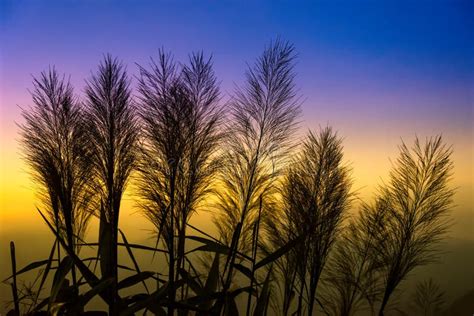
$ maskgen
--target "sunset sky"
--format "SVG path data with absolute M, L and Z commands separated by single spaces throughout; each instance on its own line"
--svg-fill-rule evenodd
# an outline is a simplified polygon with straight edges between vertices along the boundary
M 296 82 L 302 97 L 301 136 L 308 130 L 331 124 L 344 138 L 346 160 L 353 169 L 354 185 L 361 198 L 370 200 L 375 186 L 387 178 L 391 160 L 396 158 L 398 144 L 403 140 L 410 144 L 416 135 L 423 138 L 442 133 L 446 142 L 453 146 L 454 174 L 452 185 L 457 188 L 453 217 L 455 221 L 451 236 L 458 239 L 474 241 L 474 163 L 473 159 L 474 145 L 473 113 L 474 101 L 474 6 L 472 1 L 316 1 L 307 3 L 291 1 L 75 1 L 0 1 L 0 242 L 0 257 L 4 255 L 9 240 L 32 228 L 45 230 L 35 211 L 34 187 L 21 157 L 17 123 L 21 123 L 20 108 L 31 104 L 30 94 L 32 76 L 53 65 L 71 79 L 79 96 L 83 94 L 84 80 L 90 76 L 105 53 L 111 53 L 126 64 L 131 75 L 136 74 L 136 63 L 145 64 L 163 47 L 172 52 L 178 61 L 185 61 L 190 52 L 202 50 L 212 55 L 224 98 L 233 92 L 234 86 L 241 84 L 247 63 L 251 64 L 271 40 L 279 37 L 294 44 L 298 53 Z M 124 225 L 137 231 L 142 218 L 130 215 Z M 133 213 L 133 201 L 126 201 L 128 212 Z M 206 225 L 209 217 L 203 217 L 202 225 Z

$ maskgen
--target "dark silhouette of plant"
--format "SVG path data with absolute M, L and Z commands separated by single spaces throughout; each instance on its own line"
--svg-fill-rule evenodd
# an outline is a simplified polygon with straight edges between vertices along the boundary
M 419 282 L 417 283 L 411 306 L 417 315 L 430 316 L 440 315 L 444 308 L 445 304 L 445 293 L 441 289 L 439 285 L 437 284 L 430 278 L 428 281 Z
M 405 279 L 408 273 L 416 267 L 437 261 L 439 251 L 437 247 L 449 228 L 449 214 L 452 204 L 453 190 L 448 186 L 452 171 L 451 150 L 444 145 L 441 137 L 429 138 L 423 146 L 417 138 L 412 149 L 408 148 L 404 143 L 400 147 L 400 154 L 390 174 L 390 182 L 381 188 L 377 204 L 381 212 L 387 213 L 384 217 L 384 230 L 377 243 L 376 252 L 376 261 L 383 267 L 381 271 L 384 288 L 379 312 L 382 316 L 390 297 L 401 281 Z
M 382 206 L 374 206 L 363 202 L 359 213 L 354 217 L 350 219 L 348 224 L 343 229 L 330 256 L 323 278 L 324 284 L 324 296 L 322 300 L 325 307 L 335 315 L 350 316 L 364 310 L 369 307 L 373 313 L 374 305 L 380 294 L 380 278 L 378 272 L 380 267 L 376 265 L 375 252 L 377 240 L 383 235 L 384 229 L 383 223 L 386 213 L 377 210 L 382 210 Z
M 188 65 L 184 65 L 181 76 L 185 91 L 191 103 L 191 123 L 189 127 L 187 152 L 182 163 L 183 168 L 181 172 L 188 175 L 181 180 L 184 194 L 181 200 L 183 205 L 179 213 L 178 222 L 178 267 L 183 268 L 184 260 L 186 229 L 190 216 L 207 196 L 214 191 L 212 182 L 221 165 L 221 160 L 218 152 L 224 133 L 222 126 L 224 117 L 223 109 L 219 104 L 220 97 L 218 84 L 213 69 L 212 58 L 205 59 L 202 52 L 191 56 Z
M 87 142 L 83 113 L 73 93 L 73 88 L 64 78 L 60 78 L 54 68 L 46 72 L 42 72 L 39 78 L 33 80 L 34 88 L 32 95 L 34 105 L 30 109 L 21 111 L 25 122 L 21 127 L 22 142 L 26 160 L 31 168 L 35 180 L 39 185 L 40 192 L 44 208 L 62 238 L 64 238 L 72 251 L 78 251 L 77 241 L 82 237 L 86 229 L 91 213 L 90 207 L 91 199 L 91 193 L 88 189 L 87 184 L 92 174 L 92 170 L 89 161 L 90 156 L 86 146 Z M 71 269 L 74 286 L 77 283 L 75 269 Z M 58 248 L 58 260 L 60 260 L 60 253 Z
M 112 278 L 113 282 L 108 291 L 113 303 L 109 304 L 109 314 L 114 315 L 120 310 L 117 292 L 117 251 L 119 218 L 121 199 L 136 161 L 138 129 L 131 97 L 130 80 L 123 65 L 108 54 L 99 66 L 98 72 L 87 82 L 85 103 L 86 107 L 88 136 L 88 147 L 91 154 L 91 162 L 94 172 L 94 176 L 90 182 L 92 187 L 98 192 L 98 213 L 100 219 L 99 246 L 101 269 L 103 278 Z
M 264 195 L 264 204 L 271 199 L 275 186 L 274 182 L 279 174 L 284 160 L 291 146 L 291 136 L 296 127 L 295 120 L 299 112 L 298 101 L 294 84 L 294 48 L 290 44 L 277 40 L 268 47 L 252 68 L 247 71 L 245 87 L 237 90 L 230 104 L 231 112 L 231 121 L 227 129 L 231 131 L 224 146 L 223 165 L 218 184 L 221 189 L 218 194 L 218 206 L 219 213 L 215 219 L 222 239 L 231 247 L 224 269 L 224 294 L 228 289 L 231 283 L 237 251 L 248 251 L 252 242 L 252 226 L 256 219 L 259 207 L 259 196 Z M 263 205 L 263 213 L 265 213 L 265 205 Z
M 295 290 L 299 296 L 297 314 L 303 314 L 303 297 L 307 303 L 308 316 L 312 314 L 316 297 L 316 292 L 320 277 L 344 216 L 351 202 L 351 180 L 349 174 L 349 170 L 343 163 L 342 141 L 329 127 L 324 129 L 317 135 L 310 133 L 307 139 L 303 144 L 302 150 L 293 161 L 289 167 L 285 177 L 282 195 L 283 199 L 283 212 L 274 214 L 272 221 L 277 217 L 281 217 L 278 226 L 270 224 L 269 238 L 278 245 L 283 242 L 273 239 L 280 238 L 294 238 L 298 236 L 305 236 L 288 255 L 293 258 L 286 258 L 286 265 L 280 272 L 290 274 L 282 277 L 285 281 L 285 293 L 286 301 L 293 291 L 297 280 L 300 286 Z M 289 304 L 285 301 L 283 311 L 288 312 Z
M 191 55 L 189 63 L 179 72 L 170 55 L 160 51 L 158 64 L 152 62 L 150 71 L 140 66 L 139 90 L 140 94 L 140 117 L 143 124 L 143 148 L 139 170 L 139 193 L 141 197 L 141 205 L 144 213 L 156 227 L 159 240 L 162 232 L 169 255 L 170 301 L 175 302 L 174 284 L 178 278 L 178 271 L 184 269 L 186 228 L 191 215 L 198 209 L 201 202 L 211 192 L 211 181 L 218 168 L 217 147 L 222 137 L 220 126 L 223 117 L 221 108 L 218 103 L 219 99 L 219 92 L 212 66 L 211 59 L 205 59 L 202 53 Z M 168 308 L 169 314 L 173 314 L 173 305 Z M 178 237 L 176 243 L 174 235 Z
M 288 315 L 296 294 L 295 284 L 296 280 L 296 269 L 298 262 L 298 257 L 294 248 L 280 257 L 275 263 L 274 273 L 278 276 L 277 279 L 276 286 L 279 291 L 279 296 L 273 294 L 271 301 L 271 306 L 274 312 L 283 315 Z M 283 247 L 289 241 L 297 238 L 296 232 L 288 230 L 288 222 L 286 217 L 282 216 L 281 208 L 277 208 L 270 210 L 264 220 L 265 238 L 261 246 L 263 253 L 270 254 L 273 249 Z M 274 293 L 278 293 L 276 290 Z
M 310 133 L 298 150 L 292 138 L 299 110 L 294 81 L 294 48 L 289 44 L 278 40 L 270 45 L 247 73 L 245 85 L 236 91 L 229 103 L 229 120 L 225 122 L 212 62 L 201 53 L 191 54 L 188 64 L 177 66 L 170 55 L 160 51 L 158 61 L 139 68 L 137 105 L 132 100 L 129 76 L 121 63 L 108 54 L 86 86 L 84 103 L 74 99 L 71 85 L 51 70 L 34 79 L 33 107 L 22 111 L 26 122 L 20 126 L 25 157 L 41 190 L 44 212 L 38 211 L 56 238 L 48 258 L 18 268 L 14 242 L 11 243 L 12 276 L 3 281 L 10 283 L 13 297 L 11 314 L 54 314 L 81 315 L 91 299 L 99 296 L 108 305 L 109 315 L 133 315 L 139 312 L 174 315 L 266 315 L 270 310 L 286 315 L 312 314 L 316 308 L 328 315 L 353 315 L 370 308 L 370 313 L 383 315 L 388 306 L 395 305 L 397 287 L 415 267 L 434 262 L 439 254 L 437 247 L 449 227 L 448 217 L 454 191 L 448 187 L 452 168 L 451 149 L 444 146 L 440 137 L 429 139 L 423 146 L 417 139 L 413 148 L 402 145 L 388 183 L 380 186 L 373 204 L 362 203 L 359 214 L 345 217 L 352 201 L 350 170 L 343 162 L 342 140 L 328 127 L 315 134 Z M 121 199 L 134 169 L 136 171 L 138 203 L 143 213 L 156 228 L 156 247 L 130 243 L 119 226 Z M 436 313 L 442 308 L 443 292 L 432 281 L 418 284 L 413 309 L 425 314 Z M 158 270 L 143 271 L 134 254 L 135 250 L 161 253 L 167 260 L 168 278 Z M 209 204 L 219 211 L 215 218 L 219 237 L 190 225 L 191 215 L 205 210 Z M 86 243 L 82 238 L 92 213 L 100 219 L 98 242 Z M 81 246 L 98 247 L 98 257 L 79 258 Z M 131 266 L 119 265 L 117 249 L 122 246 L 130 258 Z M 39 271 L 33 283 L 22 283 L 19 277 L 34 270 Z M 130 296 L 119 297 L 119 291 L 142 285 L 146 293 L 130 291 Z M 130 275 L 118 281 L 118 268 L 132 271 Z M 48 281 L 52 283 L 47 297 L 40 296 Z M 156 281 L 156 290 L 150 291 L 150 281 Z M 100 262 L 101 277 L 94 271 Z

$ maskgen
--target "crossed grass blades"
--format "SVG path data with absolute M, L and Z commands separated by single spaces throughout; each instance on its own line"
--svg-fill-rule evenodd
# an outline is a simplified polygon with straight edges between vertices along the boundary
M 186 64 L 176 63 L 171 54 L 162 50 L 147 66 L 138 65 L 139 74 L 134 90 L 124 65 L 108 54 L 88 81 L 83 98 L 76 97 L 70 83 L 53 68 L 34 79 L 33 106 L 23 109 L 21 132 L 24 157 L 40 190 L 38 211 L 55 237 L 49 257 L 17 269 L 15 247 L 11 242 L 12 276 L 3 281 L 11 286 L 13 298 L 9 315 L 75 315 L 108 313 L 90 310 L 91 299 L 99 299 L 106 303 L 109 315 L 131 315 L 138 313 L 161 315 L 311 315 L 317 313 L 332 315 L 352 315 L 357 312 L 383 315 L 398 287 L 415 267 L 434 262 L 439 252 L 436 247 L 447 232 L 453 193 L 449 186 L 452 167 L 451 152 L 438 136 L 422 143 L 417 139 L 412 149 L 403 144 L 387 183 L 381 185 L 372 204 L 363 202 L 357 215 L 350 212 L 355 198 L 350 169 L 344 161 L 342 139 L 329 127 L 309 133 L 301 143 L 295 135 L 300 111 L 294 68 L 296 54 L 291 44 L 276 39 L 246 72 L 245 83 L 236 89 L 228 102 L 223 102 L 211 59 L 202 53 L 191 54 Z M 129 243 L 120 228 L 119 218 L 122 196 L 131 181 L 136 202 L 141 212 L 155 227 L 156 247 Z M 441 291 L 431 282 L 418 286 L 414 306 L 429 313 L 431 300 L 441 306 Z M 189 223 L 191 217 L 209 210 L 213 211 L 219 234 L 213 236 Z M 137 249 L 162 257 L 154 270 L 143 272 L 134 254 Z M 86 243 L 83 239 L 88 224 L 94 216 L 100 223 L 96 243 Z M 18 278 L 30 271 L 37 271 L 37 277 L 30 287 L 18 287 Z M 125 248 L 133 267 L 122 266 L 117 255 L 119 246 Z M 88 258 L 81 256 L 81 247 L 96 247 L 96 256 Z M 119 269 L 129 270 L 130 276 L 119 280 Z

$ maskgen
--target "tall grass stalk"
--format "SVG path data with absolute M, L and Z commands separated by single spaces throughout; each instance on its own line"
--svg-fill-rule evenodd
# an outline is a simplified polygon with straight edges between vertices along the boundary
M 32 92 L 33 106 L 21 112 L 25 121 L 20 127 L 25 158 L 32 171 L 35 181 L 39 184 L 40 194 L 44 209 L 55 224 L 60 235 L 65 237 L 68 246 L 73 251 L 78 251 L 77 240 L 83 236 L 92 213 L 90 208 L 92 197 L 92 193 L 87 185 L 92 173 L 89 161 L 90 156 L 87 147 L 87 135 L 83 113 L 78 101 L 74 96 L 72 87 L 69 82 L 59 76 L 54 67 L 33 80 L 34 88 Z M 73 284 L 77 283 L 75 267 L 72 271 Z M 58 248 L 58 260 L 60 260 L 60 253 Z
M 342 222 L 352 200 L 350 171 L 343 161 L 343 154 L 342 141 L 331 128 L 325 128 L 317 135 L 310 133 L 304 142 L 301 151 L 294 159 L 290 165 L 285 177 L 282 194 L 283 200 L 283 212 L 275 212 L 271 218 L 268 228 L 271 240 L 276 246 L 289 241 L 277 239 L 303 235 L 305 239 L 288 254 L 295 258 L 287 258 L 287 264 L 292 264 L 297 272 L 296 279 L 299 283 L 299 287 L 297 291 L 299 295 L 297 313 L 302 314 L 303 302 L 307 302 L 308 315 L 311 315 L 314 309 L 314 304 L 317 300 L 316 293 L 320 277 L 334 242 L 338 236 Z M 280 271 L 286 274 L 288 266 Z M 283 310 L 288 310 L 288 306 L 284 306 Z M 286 234 L 277 231 L 289 232 Z M 293 279 L 290 284 L 295 284 Z
M 450 225 L 449 214 L 453 201 L 454 190 L 449 187 L 453 166 L 451 159 L 452 150 L 444 145 L 441 136 L 433 137 L 422 143 L 416 138 L 412 149 L 404 143 L 400 146 L 400 153 L 390 173 L 389 182 L 381 187 L 378 198 L 381 202 L 377 205 L 382 206 L 379 211 L 386 213 L 384 225 L 385 229 L 384 234 L 380 235 L 376 251 L 378 255 L 377 260 L 383 268 L 382 273 L 384 288 L 381 304 L 379 310 L 379 315 L 382 316 L 392 294 L 398 286 L 415 267 L 422 266 L 436 261 L 439 257 L 439 243 L 445 235 Z
M 279 175 L 292 143 L 291 137 L 296 127 L 296 119 L 299 113 L 299 106 L 294 81 L 294 63 L 295 55 L 293 46 L 288 43 L 277 40 L 269 45 L 254 65 L 246 71 L 246 84 L 237 90 L 230 104 L 231 112 L 228 130 L 233 131 L 229 134 L 225 144 L 224 161 L 219 180 L 218 207 L 219 214 L 215 220 L 220 231 L 221 237 L 231 248 L 224 269 L 223 293 L 226 293 L 232 282 L 234 265 L 238 251 L 248 252 L 252 239 L 252 226 L 259 208 L 259 196 L 265 193 L 266 200 L 271 201 L 275 186 L 275 181 Z M 262 217 L 267 207 L 263 204 Z
M 158 241 L 163 235 L 165 245 L 168 249 L 169 267 L 170 301 L 174 302 L 176 298 L 174 283 L 178 280 L 179 272 L 185 269 L 186 229 L 191 215 L 199 209 L 203 201 L 212 191 L 212 180 L 218 169 L 219 165 L 217 150 L 223 133 L 220 127 L 223 118 L 222 109 L 219 104 L 219 92 L 212 66 L 212 59 L 207 59 L 200 53 L 191 55 L 189 62 L 179 70 L 170 55 L 160 51 L 158 63 L 152 62 L 149 69 L 140 66 L 139 90 L 140 94 L 140 115 L 143 133 L 142 153 L 139 166 L 138 189 L 142 211 L 156 228 Z M 169 315 L 173 314 L 173 305 L 168 308 Z M 184 297 L 184 286 L 180 296 Z
M 114 279 L 108 290 L 113 302 L 109 306 L 110 315 L 116 315 L 120 309 L 120 303 L 117 299 L 118 265 L 117 251 L 119 219 L 121 200 L 132 171 L 135 167 L 137 151 L 138 125 L 136 120 L 134 107 L 131 95 L 130 80 L 123 65 L 116 59 L 109 55 L 106 55 L 98 70 L 87 83 L 85 92 L 86 96 L 85 100 L 88 136 L 88 149 L 91 154 L 90 162 L 94 173 L 89 182 L 91 189 L 97 193 L 96 205 L 98 216 L 100 220 L 99 239 L 99 247 L 102 277 Z

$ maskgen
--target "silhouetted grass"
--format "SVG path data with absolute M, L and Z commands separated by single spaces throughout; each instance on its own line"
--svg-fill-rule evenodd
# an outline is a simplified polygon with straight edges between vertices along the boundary
M 417 314 L 421 315 L 428 316 L 440 315 L 444 309 L 446 301 L 445 297 L 445 293 L 441 290 L 440 286 L 431 279 L 419 282 L 416 286 L 411 305 Z
M 220 128 L 223 116 L 219 101 L 219 91 L 210 59 L 206 60 L 202 54 L 195 54 L 190 57 L 189 64 L 178 70 L 169 54 L 159 51 L 159 63 L 151 63 L 151 70 L 140 67 L 139 89 L 140 93 L 140 109 L 139 113 L 142 124 L 143 139 L 141 160 L 138 169 L 139 174 L 138 193 L 141 198 L 141 207 L 144 214 L 156 227 L 157 242 L 162 240 L 168 251 L 170 296 L 174 302 L 176 296 L 175 285 L 185 267 L 186 229 L 191 215 L 198 210 L 205 198 L 211 193 L 213 177 L 218 169 L 219 159 L 217 151 L 222 135 Z M 168 315 L 173 313 L 173 306 L 170 306 Z M 185 298 L 183 286 L 180 297 Z
M 449 186 L 453 166 L 450 158 L 452 150 L 443 144 L 441 136 L 428 139 L 423 145 L 417 138 L 412 149 L 403 143 L 400 147 L 400 154 L 390 174 L 390 181 L 380 189 L 380 212 L 386 213 L 383 224 L 385 230 L 378 240 L 376 259 L 383 268 L 382 275 L 384 283 L 384 290 L 379 315 L 383 315 L 384 308 L 393 292 L 398 285 L 415 267 L 436 261 L 440 250 L 436 248 L 449 228 L 449 212 L 452 206 L 452 199 L 454 192 Z
M 118 263 L 117 252 L 119 217 L 121 200 L 131 173 L 135 166 L 137 154 L 138 125 L 135 115 L 131 96 L 130 81 L 123 66 L 108 54 L 99 66 L 98 72 L 87 82 L 85 103 L 88 134 L 88 141 L 87 145 L 91 156 L 90 163 L 93 168 L 94 174 L 89 180 L 90 186 L 97 194 L 97 206 L 96 213 L 100 218 L 99 241 L 99 253 L 102 278 L 109 278 L 113 280 L 111 285 L 107 290 L 110 296 L 109 313 L 116 314 L 121 309 L 117 291 L 118 273 Z
M 321 274 L 326 262 L 328 254 L 337 236 L 344 216 L 350 206 L 351 198 L 351 181 L 348 168 L 343 164 L 342 141 L 330 128 L 325 128 L 316 135 L 310 132 L 307 139 L 303 142 L 301 152 L 294 157 L 286 172 L 282 188 L 282 200 L 281 211 L 275 210 L 268 219 L 268 241 L 277 247 L 300 235 L 304 235 L 304 240 L 286 254 L 280 268 L 281 278 L 283 282 L 283 305 L 281 309 L 284 313 L 288 313 L 292 300 L 298 298 L 297 313 L 301 314 L 303 310 L 303 298 L 308 304 L 308 313 L 312 314 L 314 303 L 319 301 L 316 296 L 316 292 Z
M 342 140 L 329 126 L 314 135 L 311 131 L 301 144 L 294 138 L 300 108 L 294 78 L 295 51 L 291 44 L 278 40 L 268 46 L 247 73 L 244 85 L 237 89 L 228 103 L 222 103 L 211 60 L 200 53 L 192 54 L 186 64 L 180 64 L 162 50 L 148 66 L 140 66 L 136 98 L 124 66 L 108 54 L 87 84 L 83 100 L 74 97 L 71 85 L 51 70 L 34 79 L 33 107 L 23 110 L 22 142 L 26 160 L 40 189 L 42 205 L 38 210 L 55 239 L 48 258 L 17 268 L 13 241 L 11 245 L 12 276 L 3 282 L 11 283 L 13 307 L 9 314 L 57 315 L 108 314 L 100 311 L 87 311 L 93 298 L 99 298 L 107 304 L 109 315 L 132 315 L 139 313 L 178 315 L 311 315 L 320 312 L 329 315 L 353 315 L 358 312 L 383 315 L 388 303 L 394 304 L 393 294 L 413 268 L 434 262 L 439 252 L 436 247 L 448 228 L 453 191 L 449 187 L 452 165 L 449 150 L 438 136 L 422 144 L 416 139 L 412 150 L 403 144 L 387 183 L 380 186 L 373 203 L 363 202 L 356 216 L 349 216 L 352 199 L 350 170 L 344 160 Z M 119 218 L 122 196 L 129 182 L 135 180 L 134 196 L 142 214 L 155 226 L 156 247 L 130 243 L 120 228 Z M 441 305 L 441 292 L 432 282 L 419 286 L 415 296 L 415 307 L 426 313 L 430 304 Z M 214 222 L 218 230 L 217 237 L 188 223 L 192 215 L 209 210 L 215 211 Z M 145 271 L 135 256 L 138 250 L 161 256 L 163 265 Z M 83 242 L 84 232 L 93 213 L 101 223 L 94 243 Z M 19 287 L 18 279 L 29 271 L 39 271 L 31 287 Z M 83 245 L 97 250 L 97 256 L 83 259 L 78 252 Z M 130 260 L 130 267 L 118 261 L 118 247 L 123 247 Z M 119 279 L 118 269 L 128 270 L 127 277 Z
M 33 105 L 29 110 L 25 109 L 22 112 L 25 122 L 21 127 L 22 143 L 25 149 L 25 159 L 31 168 L 35 182 L 39 184 L 42 207 L 54 224 L 58 233 L 66 239 L 68 245 L 74 252 L 78 252 L 77 242 L 83 236 L 92 212 L 90 207 L 92 199 L 92 193 L 89 189 L 88 184 L 93 171 L 89 162 L 90 155 L 87 147 L 88 143 L 84 111 L 73 94 L 73 88 L 64 78 L 60 78 L 54 67 L 33 80 L 34 89 L 32 93 Z M 75 286 L 77 281 L 74 267 L 71 274 Z M 57 260 L 61 260 L 58 246 L 58 256 Z

